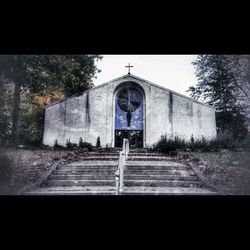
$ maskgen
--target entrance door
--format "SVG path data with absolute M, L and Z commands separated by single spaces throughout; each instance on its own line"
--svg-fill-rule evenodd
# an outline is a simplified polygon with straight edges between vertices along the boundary
M 125 138 L 129 140 L 129 144 L 131 148 L 142 148 L 143 146 L 143 130 L 116 130 L 115 133 L 115 147 L 122 147 L 123 142 L 123 138 Z
M 132 87 L 127 87 L 120 90 L 116 98 L 115 115 L 115 147 L 122 147 L 122 139 L 125 138 L 129 139 L 130 147 L 136 148 L 143 147 L 143 99 L 142 95 L 136 88 Z

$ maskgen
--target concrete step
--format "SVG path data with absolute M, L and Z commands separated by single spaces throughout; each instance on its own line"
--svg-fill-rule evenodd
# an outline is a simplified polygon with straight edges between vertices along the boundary
M 199 181 L 199 178 L 196 176 L 189 176 L 171 175 L 136 175 L 130 175 L 132 174 L 126 175 L 125 173 L 124 178 L 125 181 L 134 180 L 139 180 L 143 181 L 165 180 L 188 181 Z
M 81 166 L 83 165 L 86 166 L 118 166 L 118 160 L 113 161 L 109 161 L 101 160 L 95 161 L 89 160 L 91 161 L 85 160 L 83 161 L 78 161 L 70 163 L 69 163 L 62 165 L 59 166 Z
M 138 166 L 136 165 L 145 166 L 186 166 L 186 165 L 171 161 L 149 161 L 145 160 L 147 161 L 128 161 L 126 162 L 126 166 Z
M 105 155 L 110 156 L 114 156 L 112 155 L 117 156 L 118 155 L 119 157 L 119 151 L 115 152 L 88 152 L 87 154 L 90 156 L 100 155 L 105 156 Z
M 209 190 L 202 188 L 182 187 L 135 187 L 124 187 L 124 191 L 122 195 L 213 195 L 217 194 Z
M 169 161 L 169 159 L 165 157 L 132 157 L 134 158 L 130 158 L 126 161 L 126 165 L 130 166 L 133 165 L 176 165 L 181 165 L 186 166 L 172 161 Z M 115 165 L 117 166 L 118 162 L 118 157 L 117 159 L 108 157 L 104 158 L 102 157 L 94 159 L 95 158 L 86 157 L 88 158 L 81 159 L 81 161 L 79 161 L 72 163 L 67 164 L 67 166 L 77 166 L 81 165 L 98 166 L 103 166 L 108 165 L 106 166 Z
M 43 187 L 47 187 L 58 186 L 56 187 L 65 186 L 115 186 L 115 180 L 113 177 L 113 180 L 73 180 L 75 179 L 67 180 L 45 180 L 42 184 L 41 186 Z
M 98 175 L 114 175 L 115 173 L 115 169 L 111 170 L 103 170 L 105 171 L 100 170 L 94 171 L 92 170 L 88 171 L 90 170 L 86 170 L 82 169 L 84 170 L 54 170 L 53 175 L 93 175 L 93 174 L 97 176 Z
M 109 175 L 103 174 L 97 174 L 99 175 L 93 174 L 74 174 L 68 174 L 60 175 L 56 174 L 56 175 L 53 174 L 49 176 L 48 180 L 105 180 L 114 181 L 115 175 L 114 177 L 114 173 Z
M 118 166 L 118 160 L 116 161 L 102 161 L 97 160 L 99 161 L 78 161 L 73 163 L 63 164 L 58 166 L 61 167 L 79 167 L 86 166 L 101 167 L 108 166 L 106 167 L 114 166 Z M 127 161 L 126 164 L 126 166 L 168 166 L 183 166 L 187 167 L 186 165 L 171 161 Z
M 200 181 L 190 181 L 172 180 L 130 180 L 124 180 L 124 186 L 133 186 L 158 187 L 202 187 L 202 182 Z
M 37 188 L 24 193 L 24 195 L 115 195 L 115 187 L 111 186 L 101 186 L 81 187 L 77 186 L 65 187 L 62 186 L 58 187 L 49 187 Z
M 118 160 L 119 159 L 119 155 L 115 156 L 103 156 L 97 155 L 99 156 L 86 156 L 81 158 L 82 161 L 100 161 L 104 160 L 107 161 L 111 161 Z
M 31 191 L 26 192 L 24 195 L 115 195 L 115 187 L 99 186 L 85 187 L 74 186 L 70 187 L 57 187 L 37 188 Z M 206 189 L 201 188 L 179 187 L 156 187 L 158 188 L 152 187 L 124 187 L 124 192 L 120 195 L 216 195 L 216 193 Z
M 181 170 L 186 170 L 190 169 L 190 167 L 180 164 L 155 164 L 146 163 L 140 164 L 141 163 L 132 164 L 128 162 L 126 165 L 125 169 L 132 170 L 168 170 L 172 169 Z M 76 165 L 70 166 L 72 165 L 61 165 L 56 168 L 59 170 L 79 170 L 83 169 L 88 170 L 110 170 L 117 169 L 118 165 L 118 163 L 114 165 L 107 165 L 101 166 L 95 165 L 89 166 L 91 165 L 86 165 L 82 164 Z
M 163 170 L 152 170 L 148 169 L 144 170 L 140 169 L 134 169 L 136 170 L 130 169 L 124 171 L 125 176 L 127 174 L 136 175 L 134 174 L 143 175 L 160 175 L 158 176 L 165 175 L 175 175 L 188 176 L 192 176 L 197 175 L 191 170 L 185 170 L 187 169 L 182 170 L 178 170 L 174 168 L 173 169 Z
M 168 161 L 172 159 L 170 157 L 162 156 L 129 156 L 127 159 L 127 161 Z
M 154 156 L 163 157 L 164 155 L 163 154 L 155 153 L 138 153 L 134 152 L 134 153 L 129 152 L 128 157 L 141 156 L 141 157 Z
M 147 153 L 150 152 L 146 149 L 140 148 L 142 149 L 134 149 L 130 148 L 129 151 L 129 152 L 133 153 L 131 152 L 140 153 Z
M 197 176 L 190 176 L 170 175 L 134 175 L 128 174 L 130 175 L 124 175 L 124 180 L 150 180 L 176 180 L 195 181 L 199 180 Z M 54 174 L 49 176 L 48 180 L 109 180 L 113 181 L 114 179 L 114 174 L 112 175 L 101 174 L 95 175 L 97 174 L 87 175 L 77 174 L 71 175 L 73 174 L 55 175 Z
M 191 169 L 186 166 L 142 166 L 138 165 L 136 166 L 127 166 L 125 169 L 125 171 L 154 171 L 173 170 L 187 170 Z M 95 171 L 99 172 L 104 171 L 115 171 L 117 170 L 117 166 L 108 166 L 98 167 L 90 166 L 77 166 L 73 167 L 61 166 L 56 169 L 56 170 L 69 171 Z
M 124 186 L 144 186 L 161 187 L 165 186 L 166 187 L 201 187 L 202 183 L 199 181 L 189 181 L 169 180 L 124 180 Z M 42 187 L 46 187 L 57 186 L 57 187 L 64 186 L 115 186 L 115 180 L 64 180 L 47 180 L 43 182 Z
M 139 175 L 175 175 L 188 176 L 192 176 L 196 175 L 193 171 L 189 170 L 175 170 L 177 169 L 169 170 L 149 170 L 133 169 L 135 170 L 130 169 L 124 171 L 124 174 Z M 90 169 L 92 170 L 86 170 L 83 168 L 75 170 L 69 169 L 58 169 L 53 171 L 53 175 L 64 175 L 69 174 L 69 175 L 73 174 L 78 175 L 94 175 L 105 175 L 103 174 L 111 175 L 109 174 L 113 175 L 115 174 L 116 168 L 108 170 L 107 169 L 103 170 L 98 169 L 96 170 Z
M 124 171 L 125 174 L 142 174 L 161 175 L 167 174 L 172 175 L 170 174 L 178 175 L 196 175 L 194 171 L 192 169 L 188 169 L 184 167 L 180 166 L 181 167 L 152 167 L 148 166 L 148 167 L 143 166 L 141 167 L 134 167 L 126 168 Z
M 141 171 L 146 170 L 151 171 L 168 170 L 188 170 L 191 169 L 186 166 L 149 166 L 151 165 L 147 166 L 142 166 L 138 165 L 136 166 L 127 166 L 125 171 Z
M 92 151 L 87 151 L 87 153 L 120 153 L 118 152 L 122 150 L 122 148 L 108 148 L 106 149 L 102 148 L 98 148 L 100 149 L 96 149 Z M 85 150 L 83 153 L 86 152 Z
M 57 167 L 56 170 L 80 170 L 97 171 L 114 170 L 116 170 L 118 168 L 118 164 L 116 165 L 110 166 L 106 165 L 108 166 L 95 166 L 83 165 L 67 166 L 62 166 L 62 165 Z
M 153 152 L 149 152 L 145 149 L 131 149 L 126 164 L 124 175 L 124 191 L 123 195 L 148 195 L 161 194 L 165 195 L 178 194 L 210 194 L 213 192 L 203 189 L 202 183 L 191 167 L 180 163 L 174 162 L 172 158 Z M 118 166 L 119 152 L 115 151 L 106 152 L 99 151 L 89 152 L 88 155 L 83 154 L 79 154 L 81 160 L 69 163 L 62 163 L 51 173 L 47 179 L 43 181 L 40 187 L 26 193 L 29 195 L 35 195 L 39 194 L 44 195 L 56 195 L 60 194 L 73 195 L 77 194 L 82 195 L 115 195 L 115 172 Z

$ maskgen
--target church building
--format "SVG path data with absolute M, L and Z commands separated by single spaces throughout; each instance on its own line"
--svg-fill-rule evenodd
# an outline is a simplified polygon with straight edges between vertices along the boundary
M 56 141 L 59 145 L 66 146 L 67 141 L 78 144 L 80 140 L 90 143 L 95 146 L 99 139 L 101 147 L 121 147 L 122 138 L 128 138 L 130 142 L 130 147 L 141 147 L 146 148 L 151 147 L 159 141 L 163 135 L 169 138 L 175 138 L 176 136 L 181 139 L 190 140 L 192 136 L 195 139 L 204 137 L 209 140 L 216 138 L 216 132 L 215 109 L 209 105 L 199 102 L 188 97 L 133 75 L 129 73 L 125 75 L 110 81 L 86 91 L 80 96 L 74 96 L 52 104 L 45 107 L 45 114 L 43 140 L 44 145 L 54 146 Z

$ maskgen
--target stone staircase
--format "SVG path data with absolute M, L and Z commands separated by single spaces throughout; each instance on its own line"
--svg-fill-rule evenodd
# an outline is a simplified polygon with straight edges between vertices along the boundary
M 145 194 L 152 195 L 156 194 L 161 195 L 182 195 L 189 194 L 193 195 L 206 194 L 213 194 L 215 193 L 205 188 L 204 185 L 193 170 L 188 166 L 172 161 L 171 158 L 157 153 L 150 153 L 146 150 L 132 149 L 126 162 L 126 168 L 124 172 L 124 195 L 136 195 Z M 89 195 L 93 194 L 102 195 L 115 195 L 115 172 L 117 169 L 119 154 L 119 150 L 115 149 L 110 152 L 93 152 L 86 156 L 81 156 L 79 161 L 66 164 L 58 164 L 45 180 L 35 187 L 24 192 L 25 195 Z

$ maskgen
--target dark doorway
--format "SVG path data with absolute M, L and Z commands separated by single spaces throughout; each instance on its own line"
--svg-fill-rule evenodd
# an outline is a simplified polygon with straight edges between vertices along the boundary
M 129 140 L 129 144 L 130 148 L 142 148 L 143 146 L 143 130 L 115 130 L 115 147 L 122 147 L 123 142 L 123 138 L 125 138 Z

